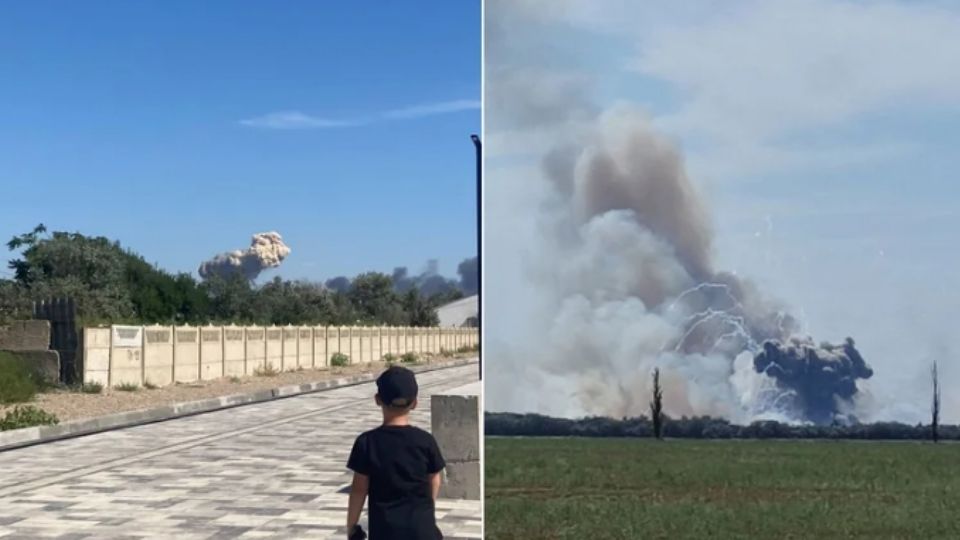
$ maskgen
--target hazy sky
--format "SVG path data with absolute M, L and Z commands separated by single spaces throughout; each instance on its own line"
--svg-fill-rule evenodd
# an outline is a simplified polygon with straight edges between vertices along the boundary
M 946 2 L 801 1 L 665 2 L 528 0 L 487 3 L 487 111 L 513 102 L 503 97 L 512 88 L 532 88 L 535 115 L 513 121 L 488 123 L 487 262 L 487 313 L 514 312 L 524 290 L 515 278 L 524 249 L 506 240 L 519 234 L 510 217 L 524 210 L 508 202 L 522 200 L 528 187 L 516 180 L 536 170 L 556 122 L 574 123 L 624 100 L 644 108 L 656 129 L 668 135 L 685 153 L 688 173 L 706 196 L 715 230 L 714 257 L 717 266 L 756 280 L 766 294 L 784 300 L 817 340 L 837 341 L 850 334 L 877 373 L 870 386 L 882 399 L 903 395 L 904 388 L 926 388 L 930 360 L 940 358 L 945 378 L 960 383 L 960 350 L 954 338 L 960 313 L 960 292 L 954 284 L 960 257 L 957 247 L 960 232 L 960 69 L 960 6 Z M 499 68 L 519 68 L 538 83 L 497 76 Z M 510 321 L 491 320 L 486 335 L 509 331 Z M 913 412 L 928 407 L 925 392 L 912 398 Z M 952 398 L 952 419 L 960 422 L 960 396 Z
M 224 250 L 248 247 L 252 233 L 277 229 L 294 251 L 278 274 L 318 279 L 404 265 L 417 272 L 429 258 L 439 259 L 441 273 L 455 276 L 457 263 L 474 254 L 474 150 L 468 135 L 480 130 L 480 3 L 472 1 L 422 4 L 379 2 L 364 9 L 352 2 L 289 2 L 233 1 L 95 1 L 87 2 L 50 1 L 6 3 L 0 21 L 0 233 L 3 241 L 42 222 L 50 228 L 113 237 L 167 269 L 193 272 L 202 260 Z

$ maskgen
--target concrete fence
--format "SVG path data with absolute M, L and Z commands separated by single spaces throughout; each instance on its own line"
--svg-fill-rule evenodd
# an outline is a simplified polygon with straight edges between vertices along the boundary
M 293 326 L 281 327 L 245 326 L 117 326 L 83 329 L 83 381 L 107 386 L 152 384 L 157 386 L 209 380 L 225 377 L 251 375 L 265 369 L 288 371 L 300 369 L 324 369 L 330 367 L 332 357 L 338 353 L 346 355 L 350 364 L 379 361 L 389 354 L 398 357 L 409 352 L 423 356 L 477 346 L 479 335 L 476 328 L 353 327 Z

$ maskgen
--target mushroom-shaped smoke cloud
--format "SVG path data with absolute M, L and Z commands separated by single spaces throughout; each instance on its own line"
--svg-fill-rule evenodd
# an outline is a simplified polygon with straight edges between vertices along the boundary
M 198 270 L 201 277 L 205 279 L 214 276 L 228 277 L 239 273 L 249 280 L 253 280 L 265 269 L 278 267 L 286 257 L 290 254 L 291 250 L 284 242 L 280 234 L 276 232 L 265 232 L 253 235 L 250 248 L 243 250 L 237 250 L 219 254 L 201 264 Z

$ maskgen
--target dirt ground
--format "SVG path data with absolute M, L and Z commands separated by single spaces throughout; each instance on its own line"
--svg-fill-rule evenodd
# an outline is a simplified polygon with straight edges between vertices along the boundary
M 381 362 L 317 370 L 308 369 L 281 373 L 272 376 L 247 376 L 236 379 L 223 378 L 214 380 L 190 383 L 181 383 L 154 389 L 140 388 L 135 391 L 124 391 L 106 387 L 98 394 L 87 394 L 77 390 L 51 389 L 37 394 L 33 401 L 17 405 L 33 405 L 55 415 L 62 422 L 111 414 L 121 412 L 158 407 L 166 405 L 237 394 L 243 394 L 285 386 L 315 382 L 366 373 L 379 373 L 387 365 Z M 451 357 L 433 358 L 430 363 L 444 362 L 457 358 L 466 358 L 477 355 L 473 354 L 458 354 Z M 1 417 L 16 405 L 1 405 L 0 412 Z

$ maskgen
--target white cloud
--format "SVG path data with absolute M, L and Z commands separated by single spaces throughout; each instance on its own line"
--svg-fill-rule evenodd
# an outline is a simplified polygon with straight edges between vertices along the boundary
M 893 105 L 960 105 L 960 33 L 960 15 L 930 6 L 881 2 L 797 1 L 741 3 L 743 9 L 696 24 L 667 26 L 639 37 L 639 53 L 633 65 L 643 74 L 671 83 L 688 97 L 685 104 L 663 122 L 677 129 L 740 137 L 770 137 L 809 127 L 836 125 L 860 114 Z
M 306 129 L 327 128 L 346 127 L 359 125 L 363 123 L 356 120 L 335 120 L 311 116 L 298 111 L 276 112 L 253 118 L 241 120 L 240 124 L 245 126 L 270 129 Z
M 477 100 L 455 100 L 449 101 L 418 105 L 392 110 L 383 114 L 383 118 L 398 119 L 411 119 L 470 110 L 479 110 L 482 104 Z
M 513 49 L 505 53 L 503 43 L 487 44 L 498 52 L 498 59 L 520 71 L 532 66 L 557 65 L 549 43 L 564 39 L 584 40 L 589 33 L 606 38 L 611 47 L 592 75 L 598 82 L 610 78 L 609 61 L 621 64 L 626 72 L 667 84 L 672 102 L 656 111 L 653 125 L 684 143 L 696 140 L 697 146 L 684 148 L 696 168 L 727 181 L 750 175 L 861 164 L 875 158 L 902 157 L 921 148 L 908 134 L 866 132 L 827 149 L 802 141 L 813 132 L 860 126 L 876 118 L 895 122 L 917 112 L 960 108 L 960 12 L 955 4 L 930 1 L 747 0 L 726 2 L 643 3 L 642 9 L 634 0 L 516 0 L 509 3 L 497 0 L 486 10 L 503 32 L 538 24 L 535 34 L 511 39 Z M 524 49 L 539 45 L 540 60 Z
M 270 113 L 262 116 L 241 120 L 239 124 L 250 127 L 283 130 L 337 128 L 361 126 L 384 120 L 393 120 L 414 119 L 469 110 L 475 110 L 480 108 L 480 102 L 476 100 L 453 100 L 405 107 L 384 112 L 376 116 L 345 119 L 332 119 L 314 116 L 297 111 L 286 111 Z

